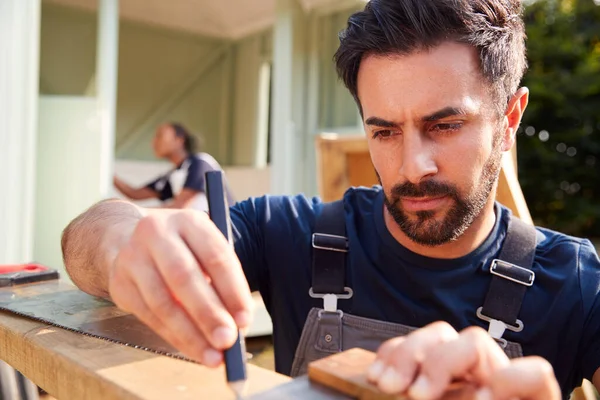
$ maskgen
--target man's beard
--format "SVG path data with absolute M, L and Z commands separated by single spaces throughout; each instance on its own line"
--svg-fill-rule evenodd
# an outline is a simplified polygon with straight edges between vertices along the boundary
M 407 182 L 394 186 L 389 197 L 384 191 L 384 201 L 388 211 L 405 235 L 418 244 L 432 247 L 444 244 L 457 239 L 468 229 L 487 203 L 500 171 L 502 154 L 496 142 L 492 153 L 484 165 L 479 184 L 469 196 L 462 196 L 456 186 L 433 180 L 426 180 L 418 184 Z M 416 220 L 409 217 L 402 208 L 401 197 L 408 197 L 416 198 L 423 197 L 436 198 L 446 196 L 452 200 L 454 204 L 441 219 L 436 219 L 436 211 L 416 211 Z M 380 184 L 381 180 L 377 174 Z

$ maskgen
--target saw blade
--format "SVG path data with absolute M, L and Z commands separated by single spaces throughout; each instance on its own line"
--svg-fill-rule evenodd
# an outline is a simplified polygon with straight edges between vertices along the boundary
M 185 357 L 156 334 L 134 316 L 117 308 L 114 304 L 107 300 L 86 294 L 72 285 L 59 281 L 44 282 L 0 289 L 0 309 L 36 321 L 80 334 L 162 355 L 196 363 Z M 310 398 L 316 400 L 348 400 L 352 398 L 317 383 L 310 382 L 307 376 L 303 376 L 274 388 L 252 395 L 245 400 L 274 400 L 285 399 L 290 400 Z
M 114 304 L 107 300 L 89 295 L 81 291 L 72 285 L 57 281 L 44 282 L 0 289 L 0 309 L 53 326 L 88 336 L 174 358 L 192 362 L 196 362 L 184 356 L 155 333 L 133 315 L 117 308 Z

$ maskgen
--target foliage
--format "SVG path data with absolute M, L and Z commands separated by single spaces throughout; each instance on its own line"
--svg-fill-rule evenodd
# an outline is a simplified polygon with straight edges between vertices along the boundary
M 600 237 L 600 5 L 598 0 L 539 0 L 527 5 L 525 11 L 529 68 L 522 84 L 530 89 L 530 102 L 524 116 L 518 136 L 519 177 L 528 205 L 537 224 L 578 236 Z

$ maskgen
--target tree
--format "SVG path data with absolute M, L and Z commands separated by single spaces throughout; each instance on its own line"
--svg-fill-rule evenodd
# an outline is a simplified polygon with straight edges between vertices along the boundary
M 518 134 L 518 148 L 519 178 L 527 201 L 536 224 L 579 236 L 600 237 L 600 6 L 593 0 L 539 0 L 526 6 L 524 15 L 528 37 L 527 41 L 529 68 L 522 85 L 531 88 L 530 102 Z

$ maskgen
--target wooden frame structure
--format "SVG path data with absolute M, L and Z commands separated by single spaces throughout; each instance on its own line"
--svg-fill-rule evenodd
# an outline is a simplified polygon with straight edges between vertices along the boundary
M 319 193 L 324 201 L 332 201 L 341 198 L 346 189 L 352 186 L 370 186 L 378 183 L 371 161 L 367 141 L 364 134 L 356 135 L 323 134 L 316 137 L 318 184 Z M 497 192 L 497 200 L 509 208 L 516 216 L 533 225 L 531 216 L 518 181 L 516 162 L 516 151 L 513 147 L 511 154 L 507 154 L 503 157 Z

